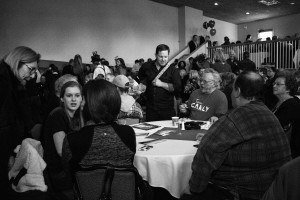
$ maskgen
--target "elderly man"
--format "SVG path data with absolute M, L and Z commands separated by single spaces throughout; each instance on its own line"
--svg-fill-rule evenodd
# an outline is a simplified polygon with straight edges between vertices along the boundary
M 288 140 L 276 116 L 260 101 L 261 93 L 263 88 L 264 82 L 263 78 L 257 73 L 249 71 L 245 71 L 240 74 L 235 81 L 232 94 L 232 102 L 235 109 L 227 115 L 219 119 L 216 123 L 211 126 L 206 135 L 202 138 L 192 164 L 192 175 L 189 183 L 190 191 L 193 195 L 184 195 L 181 199 L 217 199 L 217 197 L 231 199 L 238 197 L 243 200 L 260 199 L 272 182 L 279 168 L 291 159 L 291 154 Z
M 158 78 L 156 78 L 159 73 L 167 66 L 169 60 L 169 56 L 170 50 L 168 46 L 164 44 L 157 45 L 155 56 L 156 56 L 156 60 L 144 63 L 140 69 L 138 74 L 140 81 L 140 88 L 146 88 L 145 95 L 147 99 L 146 102 L 146 121 L 170 120 L 172 116 L 176 115 L 174 107 L 174 97 L 180 100 L 181 84 L 181 78 L 178 70 L 174 65 L 170 65 L 164 73 Z
M 196 120 L 210 120 L 214 122 L 215 120 L 226 113 L 228 109 L 228 104 L 227 99 L 224 93 L 219 90 L 221 80 L 220 76 L 218 72 L 211 68 L 206 68 L 201 72 L 200 83 L 200 89 L 195 90 L 191 95 L 187 102 L 185 104 L 181 104 L 179 107 L 180 112 L 187 114 L 191 119 Z

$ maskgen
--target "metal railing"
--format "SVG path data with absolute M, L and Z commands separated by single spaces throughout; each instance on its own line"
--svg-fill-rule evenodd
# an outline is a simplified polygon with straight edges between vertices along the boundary
M 273 65 L 278 69 L 282 68 L 287 69 L 298 69 L 300 65 L 300 38 L 294 38 L 292 39 L 281 39 L 269 41 L 258 42 L 238 44 L 219 46 L 212 47 L 208 47 L 208 57 L 213 58 L 213 54 L 216 49 L 221 48 L 223 49 L 225 54 L 228 56 L 231 51 L 234 51 L 236 56 L 238 60 L 243 60 L 243 53 L 247 50 L 250 54 L 250 60 L 256 63 L 256 67 L 259 68 L 265 65 Z

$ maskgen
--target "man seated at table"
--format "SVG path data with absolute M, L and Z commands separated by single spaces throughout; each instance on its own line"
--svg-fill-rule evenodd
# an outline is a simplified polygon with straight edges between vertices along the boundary
M 195 120 L 203 120 L 205 121 L 210 120 L 214 121 L 218 118 L 226 113 L 228 109 L 228 104 L 227 99 L 224 93 L 219 90 L 221 80 L 220 76 L 218 72 L 211 68 L 206 68 L 201 72 L 200 77 L 200 89 L 195 90 L 190 96 L 187 102 L 179 106 L 180 112 L 186 114 L 190 119 Z
M 244 200 L 260 199 L 272 182 L 279 168 L 291 159 L 291 154 L 288 140 L 277 118 L 260 100 L 264 82 L 263 78 L 255 72 L 247 71 L 240 74 L 237 78 L 234 83 L 232 95 L 232 102 L 235 109 L 230 113 L 222 117 L 215 123 L 210 128 L 199 144 L 198 149 L 192 164 L 192 175 L 189 183 L 190 191 L 193 195 L 184 195 L 181 199 L 216 199 L 216 195 L 224 196 L 228 199 L 233 199 L 234 196 Z

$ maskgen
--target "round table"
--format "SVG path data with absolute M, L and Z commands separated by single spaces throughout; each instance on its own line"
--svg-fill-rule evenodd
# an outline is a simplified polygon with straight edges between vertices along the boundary
M 174 140 L 168 139 L 155 142 L 148 144 L 154 147 L 146 151 L 142 151 L 138 150 L 144 145 L 138 143 L 140 142 L 154 139 L 146 138 L 145 139 L 146 135 L 138 135 L 147 132 L 151 135 L 164 127 L 171 127 L 175 128 L 175 126 L 172 126 L 172 120 L 164 121 L 147 122 L 147 123 L 160 126 L 161 127 L 146 131 L 134 128 L 137 135 L 137 151 L 134 160 L 134 165 L 138 170 L 143 179 L 148 181 L 151 186 L 156 187 L 161 187 L 166 189 L 173 197 L 179 198 L 183 194 L 187 187 L 192 172 L 191 167 L 192 162 L 197 149 L 192 145 L 199 144 L 199 141 L 178 140 Z

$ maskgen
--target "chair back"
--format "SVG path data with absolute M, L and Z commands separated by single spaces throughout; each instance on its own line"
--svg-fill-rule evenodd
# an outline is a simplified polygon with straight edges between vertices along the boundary
M 131 200 L 135 200 L 136 192 L 136 175 L 134 170 L 130 168 L 120 168 L 112 167 L 102 166 L 97 168 L 89 169 L 82 169 L 75 172 L 75 176 L 77 188 L 79 195 L 79 199 L 86 200 L 98 200 L 106 189 L 107 182 L 106 179 L 108 173 L 113 173 L 112 180 L 109 186 L 112 200 L 124 200 L 122 199 Z

